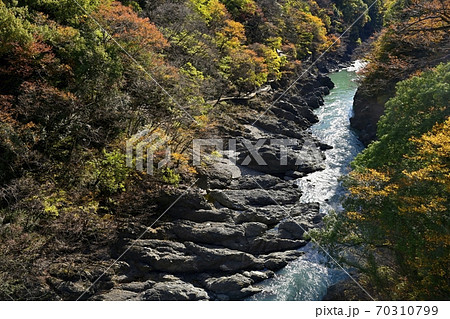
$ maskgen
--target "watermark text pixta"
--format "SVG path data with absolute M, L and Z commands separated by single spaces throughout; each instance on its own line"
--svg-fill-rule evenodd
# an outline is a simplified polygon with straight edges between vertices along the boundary
M 316 310 L 316 319 L 317 317 L 326 316 L 339 316 L 350 317 L 354 317 L 359 315 L 359 308 L 350 306 L 348 308 L 338 307 L 330 307 L 324 306 L 322 307 L 317 307 Z
M 297 139 L 268 139 L 262 138 L 257 140 L 237 139 L 194 139 L 191 146 L 192 154 L 192 162 L 193 166 L 200 166 L 205 157 L 211 158 L 211 154 L 217 153 L 221 155 L 225 154 L 229 161 L 235 164 L 239 161 L 239 165 L 246 166 L 250 164 L 261 166 L 267 166 L 268 164 L 262 155 L 264 148 L 270 147 L 272 153 L 280 166 L 293 165 L 300 165 L 302 161 L 301 153 L 310 151 L 312 147 L 317 147 L 310 141 L 301 141 Z M 134 167 L 140 171 L 144 171 L 144 163 L 146 163 L 146 172 L 151 175 L 155 167 L 159 169 L 168 164 L 171 159 L 171 148 L 168 142 L 167 138 L 156 133 L 151 134 L 147 136 L 148 132 L 144 130 L 131 138 L 127 142 L 126 151 L 127 167 Z M 295 148 L 295 157 L 288 156 Z

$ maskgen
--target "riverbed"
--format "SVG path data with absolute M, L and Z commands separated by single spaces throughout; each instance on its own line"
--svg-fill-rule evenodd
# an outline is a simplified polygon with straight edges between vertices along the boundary
M 296 181 L 303 193 L 300 202 L 319 202 L 321 206 L 321 211 L 326 214 L 333 211 L 341 211 L 340 199 L 345 192 L 340 181 L 341 177 L 349 172 L 351 162 L 354 158 L 364 147 L 350 127 L 350 118 L 352 114 L 353 99 L 358 86 L 358 78 L 357 71 L 365 65 L 357 60 L 351 67 L 329 74 L 335 86 L 324 100 L 324 105 L 315 111 L 320 121 L 311 127 L 312 133 L 325 143 L 332 146 L 332 149 L 326 151 L 325 169 L 308 175 Z M 297 260 L 291 263 L 272 278 L 261 283 L 258 287 L 263 288 L 262 292 L 253 296 L 250 300 L 321 300 L 326 293 L 329 286 L 345 278 L 346 274 L 338 267 L 326 266 L 324 257 L 318 253 L 318 248 L 311 243 L 301 249 L 305 254 Z

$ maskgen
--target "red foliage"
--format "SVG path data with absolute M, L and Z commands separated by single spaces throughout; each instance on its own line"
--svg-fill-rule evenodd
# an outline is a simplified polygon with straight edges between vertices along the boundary
M 157 50 L 161 50 L 169 45 L 167 41 L 154 24 L 150 22 L 148 18 L 141 18 L 129 7 L 124 6 L 119 2 L 114 2 L 109 5 L 102 5 L 96 15 L 101 21 L 104 21 L 103 25 L 115 39 L 135 44 L 144 49 Z
M 55 57 L 50 46 L 37 40 L 29 46 L 25 48 L 18 45 L 14 45 L 11 53 L 7 58 L 7 64 L 0 67 L 0 72 L 12 76 L 19 76 L 22 78 L 30 78 L 33 73 L 45 71 L 48 65 L 54 62 Z
M 70 73 L 71 69 L 68 65 L 62 64 L 55 56 L 50 46 L 42 42 L 43 41 L 37 36 L 32 43 L 25 47 L 17 45 L 13 45 L 10 54 L 4 58 L 4 63 L 0 64 L 0 79 L 2 86 L 0 93 L 7 94 L 18 94 L 18 90 L 21 84 L 25 81 L 41 81 L 45 79 L 45 81 L 62 81 Z

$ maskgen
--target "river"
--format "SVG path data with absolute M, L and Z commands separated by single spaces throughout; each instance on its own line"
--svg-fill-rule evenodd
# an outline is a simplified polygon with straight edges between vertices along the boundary
M 334 147 L 326 151 L 325 170 L 313 173 L 296 181 L 304 195 L 299 199 L 303 202 L 319 202 L 321 206 L 321 211 L 326 213 L 332 210 L 338 211 L 342 209 L 339 199 L 345 192 L 339 180 L 341 176 L 349 172 L 350 163 L 364 147 L 350 127 L 350 118 L 352 114 L 353 99 L 358 86 L 356 72 L 365 65 L 357 60 L 351 67 L 328 75 L 336 85 L 325 99 L 325 104 L 315 112 L 319 119 L 318 123 L 312 126 L 311 130 L 320 140 Z M 264 290 L 249 299 L 251 300 L 321 300 L 326 293 L 327 287 L 348 276 L 337 267 L 326 267 L 324 258 L 311 243 L 301 249 L 306 253 L 297 260 L 291 263 L 282 270 L 276 273 L 274 277 L 256 285 Z

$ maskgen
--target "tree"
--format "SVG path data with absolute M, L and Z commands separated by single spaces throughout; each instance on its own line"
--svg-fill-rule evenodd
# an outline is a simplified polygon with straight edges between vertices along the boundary
M 287 1 L 283 8 L 284 11 L 287 16 L 286 21 L 283 27 L 283 33 L 288 41 L 296 45 L 298 56 L 295 58 L 302 59 L 314 54 L 318 54 L 326 47 L 327 37 L 326 38 L 327 31 L 324 23 L 321 19 L 310 12 L 307 4 L 301 1 Z
M 326 245 L 335 257 L 361 271 L 363 281 L 370 285 L 379 298 L 407 300 L 447 298 L 450 289 L 448 278 L 448 267 L 450 252 L 449 214 L 450 210 L 450 118 L 448 103 L 450 62 L 422 75 L 400 83 L 397 88 L 397 96 L 387 103 L 386 114 L 379 125 L 380 140 L 372 144 L 356 161 L 356 169 L 344 180 L 349 192 L 344 201 L 345 212 L 328 218 L 325 229 L 320 236 L 322 243 Z
M 241 23 L 227 19 L 224 25 L 221 29 L 216 32 L 216 42 L 218 46 L 220 51 L 225 51 L 239 48 L 246 39 L 244 27 Z
M 375 17 L 377 14 L 373 14 L 373 10 L 370 12 L 368 10 L 368 6 L 373 3 L 373 1 L 355 0 L 334 0 L 339 11 L 343 18 L 343 22 L 345 27 L 353 25 L 349 33 L 350 41 L 355 42 L 361 39 L 363 28 L 367 25 L 370 20 L 370 13 Z M 342 33 L 345 30 L 341 30 Z
M 248 14 L 252 14 L 254 13 L 256 9 L 256 5 L 254 1 L 252 0 L 222 0 L 227 9 L 233 16 L 233 17 L 237 18 L 240 16 Z
M 95 15 L 101 21 L 103 26 L 107 29 L 112 37 L 126 46 L 127 51 L 133 54 L 136 53 L 136 50 L 160 51 L 169 45 L 167 41 L 154 24 L 150 22 L 148 18 L 140 18 L 132 8 L 124 6 L 118 2 L 113 2 L 110 4 L 102 4 Z
M 61 0 L 57 1 L 51 0 L 1 0 L 4 2 L 13 7 L 28 7 L 31 11 L 46 13 L 50 19 L 55 20 L 61 23 L 77 24 L 86 17 L 86 13 L 90 13 L 94 11 L 103 0 L 79 0 L 75 1 L 67 0 Z
M 348 181 L 350 195 L 345 204 L 347 211 L 346 220 L 347 232 L 357 234 L 350 242 L 354 243 L 359 241 L 365 245 L 377 262 L 372 265 L 366 265 L 366 272 L 372 275 L 372 282 L 382 284 L 377 289 L 385 289 L 388 294 L 383 297 L 399 299 L 434 299 L 445 298 L 450 288 L 447 281 L 450 246 L 450 234 L 448 230 L 448 224 L 450 204 L 449 192 L 450 188 L 449 176 L 450 170 L 450 137 L 448 133 L 450 128 L 450 117 L 445 122 L 434 126 L 432 130 L 418 138 L 411 138 L 411 149 L 415 151 L 416 155 L 404 158 L 398 165 L 398 169 L 392 172 L 368 169 L 361 172 L 352 172 Z
M 257 56 L 255 52 L 246 48 L 245 50 L 232 50 L 229 56 L 224 57 L 221 61 L 221 69 L 229 80 L 235 85 L 239 93 L 252 91 L 267 81 L 267 67 L 264 62 L 263 58 Z
M 450 26 L 450 2 L 446 0 L 429 1 L 425 0 L 394 0 L 388 2 L 384 20 L 385 27 L 375 42 L 374 48 L 371 54 L 371 62 L 367 68 L 366 76 L 362 85 L 373 97 L 384 95 L 393 96 L 395 83 L 408 78 L 415 73 L 437 65 L 447 59 L 448 30 Z
M 378 124 L 378 141 L 374 142 L 356 158 L 354 165 L 375 168 L 385 165 L 391 166 L 395 166 L 407 152 L 411 147 L 410 137 L 418 137 L 431 129 L 436 123 L 440 123 L 448 116 L 450 116 L 450 108 L 448 102 L 450 99 L 450 64 L 439 65 L 435 70 L 426 72 L 419 76 L 400 82 L 397 86 L 397 91 L 396 96 L 387 102 L 385 106 L 385 113 L 381 118 Z
M 229 14 L 227 9 L 226 9 L 225 5 L 218 0 L 190 0 L 190 1 L 195 9 L 197 11 L 213 30 L 222 25 L 225 20 L 229 18 Z
M 11 49 L 14 44 L 24 46 L 28 44 L 32 41 L 32 32 L 30 23 L 23 19 L 24 16 L 27 15 L 27 10 L 23 8 L 8 8 L 3 1 L 0 1 L 0 57 Z
M 262 44 L 257 43 L 251 46 L 251 47 L 260 57 L 264 58 L 264 62 L 267 66 L 268 80 L 280 80 L 282 76 L 282 71 L 281 73 L 282 68 L 286 63 L 286 59 L 284 56 L 280 56 L 275 49 Z

